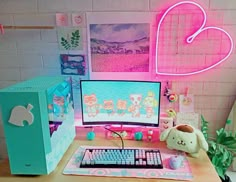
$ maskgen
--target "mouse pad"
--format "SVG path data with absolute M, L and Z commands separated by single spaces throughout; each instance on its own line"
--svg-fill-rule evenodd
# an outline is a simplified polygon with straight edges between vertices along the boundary
M 163 165 L 163 169 L 137 169 L 115 168 L 80 168 L 80 163 L 84 153 L 85 148 L 94 148 L 91 146 L 80 146 L 75 152 L 65 167 L 63 171 L 63 174 L 68 175 L 78 175 L 99 176 L 103 176 L 124 177 L 147 178 L 160 178 L 164 179 L 187 180 L 192 180 L 193 176 L 187 159 L 185 153 L 166 149 L 161 149 L 160 148 Z M 176 156 L 176 155 L 180 156 L 184 156 L 183 157 L 182 165 L 179 168 L 175 169 L 171 169 L 170 165 L 169 164 L 169 159 L 174 156 Z M 96 148 L 115 148 L 113 147 L 93 147 Z M 128 148 L 133 148 L 131 147 L 125 147 Z

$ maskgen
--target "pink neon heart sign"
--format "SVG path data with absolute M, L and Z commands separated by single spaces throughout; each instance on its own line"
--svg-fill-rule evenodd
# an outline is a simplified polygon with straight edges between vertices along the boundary
M 188 1 L 184 1 L 175 4 L 167 9 L 162 16 L 159 22 L 157 27 L 156 38 L 156 74 L 160 75 L 181 76 L 198 74 L 199 73 L 204 72 L 215 67 L 225 61 L 231 54 L 233 50 L 233 41 L 231 37 L 228 32 L 221 28 L 213 26 L 206 26 L 206 24 L 207 18 L 206 13 L 202 7 L 198 4 L 194 2 Z M 224 47 L 228 47 L 228 50 L 222 53 L 216 52 L 222 56 L 213 64 L 206 67 L 202 67 L 197 69 L 198 70 L 182 72 L 180 73 L 172 71 L 173 72 L 161 71 L 158 67 L 159 46 L 159 45 L 164 42 L 159 42 L 160 40 L 165 41 L 169 41 L 167 40 L 161 39 L 160 34 L 161 27 L 163 26 L 163 23 L 167 16 L 171 14 L 170 12 L 174 9 L 181 5 L 192 5 L 196 7 L 197 9 L 201 11 L 202 15 L 202 20 L 198 22 L 199 26 L 196 30 L 196 27 L 193 33 L 192 31 L 191 34 L 186 37 L 185 38 L 185 44 L 183 43 L 182 47 L 183 47 L 188 50 L 193 44 L 194 43 L 199 47 L 201 47 L 201 43 L 197 44 L 197 42 L 201 42 L 201 41 L 200 37 L 204 34 L 206 34 L 210 32 L 217 32 L 222 34 L 230 41 L 227 41 L 227 45 Z M 204 40 L 207 41 L 209 40 Z

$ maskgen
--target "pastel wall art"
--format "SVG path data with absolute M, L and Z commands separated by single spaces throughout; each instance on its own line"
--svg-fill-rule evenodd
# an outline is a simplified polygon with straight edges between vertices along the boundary
M 68 26 L 68 15 L 65 13 L 56 13 L 56 25 L 59 26 Z
M 74 13 L 71 15 L 72 21 L 72 25 L 75 26 L 82 26 L 84 23 L 84 14 L 80 13 Z
M 188 94 L 186 95 L 179 95 L 179 111 L 185 113 L 194 112 L 194 95 L 192 94 Z
M 61 54 L 60 56 L 61 70 L 61 74 L 64 75 L 85 75 L 86 66 L 85 57 L 84 55 L 75 55 L 65 54 Z
M 90 41 L 91 61 L 91 66 L 92 72 L 149 72 L 149 53 L 150 25 L 147 23 L 118 23 L 114 24 L 89 24 Z
M 82 29 L 80 28 L 61 28 L 59 29 L 58 30 L 58 37 L 59 49 L 62 50 L 83 50 L 83 46 L 82 41 L 83 43 Z
M 229 33 L 221 27 L 223 24 L 222 18 L 218 18 L 217 16 L 213 16 L 213 12 L 206 12 L 203 7 L 196 3 L 191 1 L 182 1 L 174 4 L 158 15 L 155 23 L 157 27 L 156 32 L 156 45 L 155 49 L 156 59 L 156 73 L 159 75 L 180 76 L 191 75 L 207 71 L 217 66 L 227 60 L 230 56 L 233 50 L 233 40 Z

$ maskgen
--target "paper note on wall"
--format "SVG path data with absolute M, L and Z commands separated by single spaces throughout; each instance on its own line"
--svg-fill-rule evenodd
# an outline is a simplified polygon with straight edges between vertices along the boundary
M 194 95 L 192 94 L 189 94 L 185 95 L 179 95 L 179 111 L 185 113 L 190 113 L 194 112 Z
M 63 13 L 57 13 L 56 16 L 56 25 L 59 26 L 68 26 L 68 18 L 67 14 Z
M 177 113 L 176 119 L 176 123 L 177 125 L 182 124 L 188 124 L 196 128 L 199 128 L 199 114 L 197 113 L 184 113 L 178 112 L 180 113 Z
M 70 16 L 72 16 L 72 25 L 75 26 L 82 26 L 84 23 L 84 17 L 82 13 L 74 13 Z

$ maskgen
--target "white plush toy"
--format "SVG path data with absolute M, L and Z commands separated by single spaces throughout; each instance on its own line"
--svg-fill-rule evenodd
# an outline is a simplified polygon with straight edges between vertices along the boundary
M 166 141 L 168 149 L 174 149 L 178 150 L 183 151 L 190 154 L 193 157 L 197 157 L 200 149 L 201 148 L 206 151 L 208 151 L 208 144 L 205 139 L 201 131 L 189 125 L 177 125 L 177 126 L 166 129 L 161 135 L 160 138 L 161 141 Z

